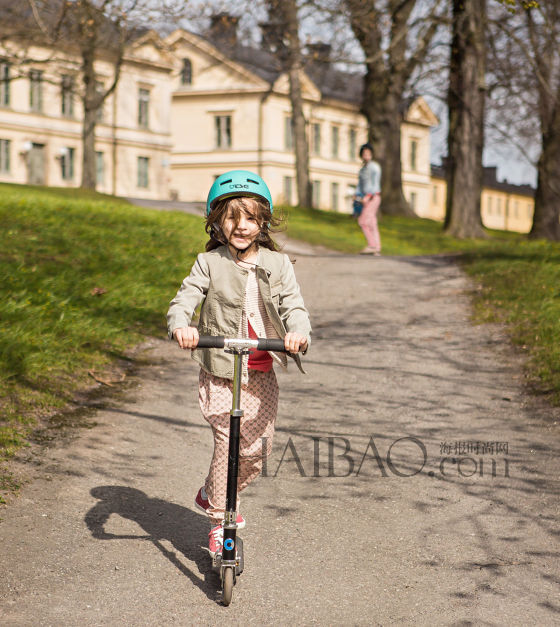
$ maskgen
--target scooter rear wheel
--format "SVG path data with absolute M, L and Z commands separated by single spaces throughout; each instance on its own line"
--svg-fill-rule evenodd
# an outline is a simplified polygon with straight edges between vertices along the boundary
M 228 606 L 231 602 L 233 590 L 234 582 L 234 571 L 233 567 L 229 566 L 224 568 L 223 572 L 222 583 L 222 602 L 224 606 Z

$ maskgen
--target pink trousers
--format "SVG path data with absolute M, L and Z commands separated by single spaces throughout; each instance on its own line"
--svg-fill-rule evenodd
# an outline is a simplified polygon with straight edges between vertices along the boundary
M 377 194 L 369 194 L 364 197 L 362 212 L 358 219 L 358 223 L 363 232 L 367 242 L 367 246 L 377 252 L 381 252 L 381 243 L 377 220 L 377 215 L 381 200 L 381 196 L 378 192 Z
M 238 472 L 238 494 L 261 474 L 263 459 L 263 438 L 267 438 L 265 455 L 270 455 L 278 404 L 278 386 L 274 370 L 267 372 L 249 370 L 249 384 L 241 386 L 241 407 L 244 411 L 240 426 L 240 454 Z M 227 468 L 229 444 L 229 425 L 232 402 L 232 381 L 212 375 L 201 370 L 199 380 L 199 401 L 202 413 L 212 428 L 214 439 L 214 451 L 205 485 L 205 489 L 210 503 L 208 513 L 212 526 L 223 522 L 226 503 Z M 235 507 L 238 511 L 239 500 Z

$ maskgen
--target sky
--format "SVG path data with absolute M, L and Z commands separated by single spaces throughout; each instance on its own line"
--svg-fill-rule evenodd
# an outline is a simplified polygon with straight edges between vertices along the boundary
M 506 181 L 516 184 L 529 184 L 536 188 L 537 180 L 537 172 L 535 166 L 526 159 L 528 158 L 518 150 L 513 143 L 496 137 L 492 136 L 487 138 L 483 156 L 483 166 L 498 166 L 497 177 L 499 181 Z M 431 131 L 431 163 L 441 165 L 441 157 L 447 154 L 447 108 L 435 98 L 425 95 L 426 100 L 440 121 L 440 125 Z M 535 162 L 538 155 L 535 155 Z

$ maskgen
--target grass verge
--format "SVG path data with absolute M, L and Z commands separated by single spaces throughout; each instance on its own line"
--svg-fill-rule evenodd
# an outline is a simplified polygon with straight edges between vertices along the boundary
M 72 190 L 62 190 L 0 185 L 0 274 L 3 278 L 0 287 L 0 461 L 9 458 L 26 443 L 40 420 L 71 401 L 76 390 L 93 384 L 88 372 L 99 372 L 118 359 L 126 359 L 127 351 L 151 335 L 164 335 L 167 305 L 206 240 L 201 219 L 185 214 L 142 209 L 115 198 Z

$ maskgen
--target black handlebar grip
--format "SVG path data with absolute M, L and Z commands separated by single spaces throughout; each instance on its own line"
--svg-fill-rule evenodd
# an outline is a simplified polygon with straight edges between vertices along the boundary
M 284 341 L 283 339 L 267 339 L 263 338 L 258 340 L 258 350 L 278 352 L 287 352 L 285 348 Z
M 198 341 L 197 348 L 224 348 L 225 344 L 225 340 L 224 336 L 200 336 Z

